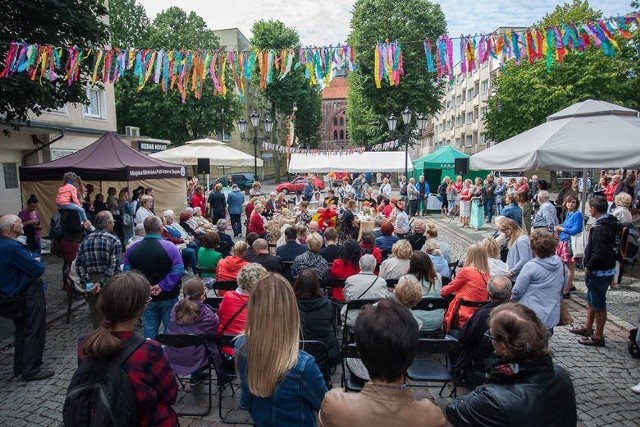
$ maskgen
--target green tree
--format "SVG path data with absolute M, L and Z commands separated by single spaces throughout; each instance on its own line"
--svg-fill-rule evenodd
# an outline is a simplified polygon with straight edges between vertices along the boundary
M 311 86 L 305 77 L 303 66 L 293 70 L 282 80 L 274 79 L 262 93 L 268 103 L 272 118 L 278 113 L 287 115 L 291 115 L 294 101 L 299 109 L 296 115 L 296 137 L 307 147 L 317 147 L 319 141 L 318 130 L 322 119 L 320 90 L 318 86 Z M 256 49 L 287 48 L 299 49 L 300 45 L 299 35 L 294 29 L 286 27 L 281 21 L 273 20 L 263 20 L 253 23 L 251 43 Z M 257 85 L 257 79 L 254 79 L 253 83 Z
M 354 6 L 349 42 L 354 48 L 357 71 L 349 74 L 348 105 L 347 110 L 349 137 L 351 143 L 356 145 L 373 144 L 388 140 L 389 134 L 386 119 L 393 112 L 397 117 L 406 106 L 415 112 L 412 120 L 414 124 L 417 113 L 432 114 L 440 109 L 442 90 L 434 82 L 435 76 L 427 71 L 425 55 L 422 40 L 429 37 L 434 41 L 446 31 L 445 17 L 439 4 L 425 0 L 357 0 Z M 382 88 L 376 89 L 374 81 L 374 44 L 386 40 L 401 42 L 404 73 L 398 87 L 392 87 L 387 83 L 383 83 Z M 397 131 L 404 132 L 404 126 L 399 118 Z
M 20 41 L 29 43 L 50 44 L 63 47 L 72 45 L 83 46 L 102 46 L 108 43 L 107 27 L 101 18 L 108 12 L 102 0 L 86 0 L 81 2 L 69 0 L 32 0 L 19 2 L 13 5 L 7 4 L 0 9 L 0 46 L 7 50 L 11 41 Z M 86 102 L 85 88 L 90 76 L 90 61 L 84 61 L 78 82 L 69 86 L 61 77 L 51 83 L 47 78 L 31 80 L 27 73 L 17 73 L 8 78 L 0 79 L 0 101 L 1 121 L 8 122 L 14 121 L 27 122 L 30 110 L 37 116 L 47 110 L 60 108 L 67 103 L 79 103 Z M 0 57 L 0 70 L 4 69 L 5 56 Z M 64 50 L 61 64 L 65 63 L 68 54 Z
M 179 91 L 169 89 L 164 93 L 161 86 L 150 81 L 143 89 L 138 90 L 138 80 L 130 70 L 125 78 L 119 80 L 116 86 L 116 103 L 118 119 L 118 129 L 122 132 L 125 126 L 138 126 L 144 134 L 159 138 L 169 139 L 175 144 L 181 144 L 189 140 L 203 138 L 224 131 L 228 133 L 232 131 L 235 122 L 241 113 L 240 103 L 233 93 L 233 80 L 229 74 L 225 80 L 227 91 L 225 95 L 213 94 L 213 82 L 208 76 L 205 81 L 200 99 L 196 99 L 190 90 L 183 104 Z M 203 19 L 193 12 L 188 14 L 178 7 L 172 7 L 160 13 L 148 29 L 126 13 L 130 8 L 124 7 L 112 19 L 112 30 L 117 40 L 127 40 L 128 35 L 116 32 L 131 29 L 137 34 L 147 34 L 143 41 L 132 39 L 133 43 L 147 47 L 166 50 L 179 49 L 199 50 L 219 48 L 219 42 L 213 31 L 208 29 Z M 136 7 L 136 17 L 141 10 Z
M 111 40 L 112 47 L 127 48 L 143 48 L 143 43 L 147 42 L 150 23 L 149 19 L 143 6 L 134 0 L 109 0 L 109 16 Z
M 485 119 L 488 134 L 493 136 L 497 141 L 502 141 L 543 123 L 548 115 L 573 104 L 588 99 L 602 100 L 634 108 L 640 107 L 640 84 L 637 79 L 640 63 L 636 41 L 617 40 L 621 49 L 617 50 L 614 58 L 607 57 L 600 48 L 588 47 L 583 53 L 573 52 L 567 54 L 562 63 L 554 63 L 549 74 L 545 60 L 538 61 L 531 64 L 522 62 L 518 65 L 511 59 L 505 66 L 504 70 L 494 82 L 495 96 L 490 97 L 488 111 Z M 592 8 L 587 0 L 575 0 L 571 3 L 560 6 L 533 26 L 545 28 L 565 22 L 581 22 L 601 18 L 601 12 Z

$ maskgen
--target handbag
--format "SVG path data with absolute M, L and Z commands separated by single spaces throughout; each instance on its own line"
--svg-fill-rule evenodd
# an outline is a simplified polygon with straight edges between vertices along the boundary
M 573 258 L 584 258 L 585 249 L 587 244 L 587 237 L 584 231 L 577 234 L 571 236 L 571 250 Z
M 570 313 L 566 303 L 565 300 L 561 299 L 560 302 L 560 317 L 558 325 L 563 326 L 571 324 L 573 321 L 573 319 Z

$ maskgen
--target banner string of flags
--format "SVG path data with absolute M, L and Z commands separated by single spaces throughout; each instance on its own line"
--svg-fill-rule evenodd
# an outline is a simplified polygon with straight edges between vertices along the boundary
M 276 152 L 286 154 L 320 155 L 328 156 L 329 155 L 336 155 L 359 154 L 364 153 L 367 149 L 364 147 L 352 147 L 336 150 L 307 149 L 296 147 L 288 147 L 267 142 L 262 142 L 261 145 L 262 150 Z
M 377 144 L 371 147 L 371 151 L 389 151 L 398 149 L 399 145 L 400 147 L 400 142 L 397 138 L 396 140 L 388 141 L 383 143 Z
M 0 78 L 8 78 L 17 73 L 27 73 L 31 80 L 64 80 L 70 86 L 78 81 L 81 63 L 89 63 L 91 70 L 90 83 L 114 84 L 129 71 L 138 79 L 138 91 L 151 82 L 161 85 L 163 91 L 178 90 L 184 103 L 190 90 L 196 99 L 201 97 L 204 82 L 208 79 L 212 81 L 214 94 L 225 95 L 227 91 L 225 78 L 229 73 L 235 82 L 234 91 L 243 99 L 245 92 L 246 80 L 250 80 L 255 70 L 259 73 L 260 89 L 264 89 L 272 82 L 286 78 L 291 71 L 302 67 L 310 85 L 329 86 L 336 69 L 356 70 L 354 50 L 348 44 L 324 47 L 305 47 L 298 49 L 271 49 L 243 51 L 231 50 L 173 50 L 102 48 L 90 48 L 74 46 L 61 47 L 36 43 L 10 42 L 0 71 Z M 640 12 L 580 23 L 569 23 L 547 28 L 528 28 L 524 30 L 451 38 L 445 34 L 434 41 L 429 38 L 419 42 L 423 44 L 427 71 L 442 79 L 454 77 L 454 39 L 459 40 L 461 72 L 471 72 L 492 58 L 504 61 L 514 59 L 516 64 L 545 60 L 549 73 L 554 62 L 562 62 L 568 52 L 582 52 L 589 46 L 600 48 L 606 56 L 613 57 L 619 47 L 616 37 L 632 39 L 632 31 L 640 30 Z M 374 83 L 379 89 L 385 81 L 391 86 L 398 86 L 404 72 L 401 42 L 387 40 L 374 46 Z

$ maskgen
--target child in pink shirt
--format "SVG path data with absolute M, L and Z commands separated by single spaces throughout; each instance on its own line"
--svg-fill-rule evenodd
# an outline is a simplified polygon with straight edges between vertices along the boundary
M 67 209 L 76 210 L 79 214 L 81 220 L 86 229 L 91 227 L 91 223 L 88 219 L 86 213 L 81 204 L 78 198 L 78 190 L 82 185 L 79 177 L 74 172 L 67 172 L 63 177 L 63 185 L 58 190 L 56 197 L 56 203 L 59 209 Z

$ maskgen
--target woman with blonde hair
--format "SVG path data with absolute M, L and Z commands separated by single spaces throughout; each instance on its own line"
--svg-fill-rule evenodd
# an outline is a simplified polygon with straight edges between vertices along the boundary
M 472 183 L 471 179 L 466 179 L 460 193 L 460 222 L 462 227 L 469 227 L 470 218 L 471 212 L 471 200 L 473 195 L 472 192 Z
M 487 253 L 490 276 L 493 277 L 498 275 L 502 275 L 506 276 L 509 272 L 507 264 L 500 259 L 500 248 L 498 244 L 495 239 L 491 238 L 484 238 L 480 243 Z
M 510 271 L 506 276 L 514 282 L 525 263 L 529 261 L 532 257 L 529 238 L 523 229 L 518 226 L 516 222 L 511 219 L 504 217 L 498 217 L 496 220 L 496 228 L 504 235 L 507 240 L 508 253 L 506 262 Z
M 383 261 L 380 267 L 379 277 L 393 280 L 398 279 L 407 273 L 409 268 L 410 258 L 413 252 L 411 245 L 407 240 L 399 240 L 392 246 L 391 255 L 387 259 Z
M 327 389 L 324 379 L 312 356 L 299 349 L 300 317 L 296 297 L 292 287 L 285 278 L 277 274 L 269 273 L 258 282 L 249 301 L 245 334 L 238 339 L 235 346 L 237 354 L 236 364 L 241 386 L 241 399 L 240 406 L 248 409 L 256 426 L 286 425 L 291 426 L 316 426 L 318 412 Z
M 248 248 L 247 243 L 243 241 L 237 241 L 232 248 L 230 256 L 220 259 L 216 266 L 216 281 L 232 281 L 236 280 L 238 273 L 248 262 L 244 258 Z
M 441 251 L 442 255 L 448 263 L 451 262 L 450 252 L 450 248 L 448 244 L 442 240 L 438 238 L 438 231 L 436 225 L 430 222 L 426 226 L 426 233 L 425 231 L 426 240 L 434 240 L 437 244 Z M 421 250 L 426 251 L 426 248 L 423 246 Z
M 307 250 L 302 254 L 295 257 L 294 262 L 291 268 L 293 277 L 297 277 L 303 270 L 309 269 L 315 272 L 321 284 L 324 284 L 328 278 L 330 267 L 326 260 L 319 254 L 319 252 L 323 245 L 323 238 L 317 233 L 312 233 L 306 240 Z
M 455 278 L 446 286 L 442 287 L 441 296 L 444 297 L 453 294 L 455 295 L 449 306 L 446 314 L 444 320 L 448 330 L 458 330 L 462 328 L 466 322 L 473 314 L 475 310 L 471 307 L 460 306 L 460 299 L 475 301 L 488 301 L 487 283 L 490 277 L 490 272 L 487 258 L 487 254 L 483 247 L 478 244 L 473 244 L 468 248 L 464 266 L 458 272 Z M 458 320 L 454 319 L 456 312 L 458 315 Z
M 267 232 L 262 214 L 264 210 L 264 205 L 260 202 L 255 202 L 254 209 L 250 216 L 248 225 L 247 230 L 248 233 L 256 233 L 262 238 L 266 238 Z

